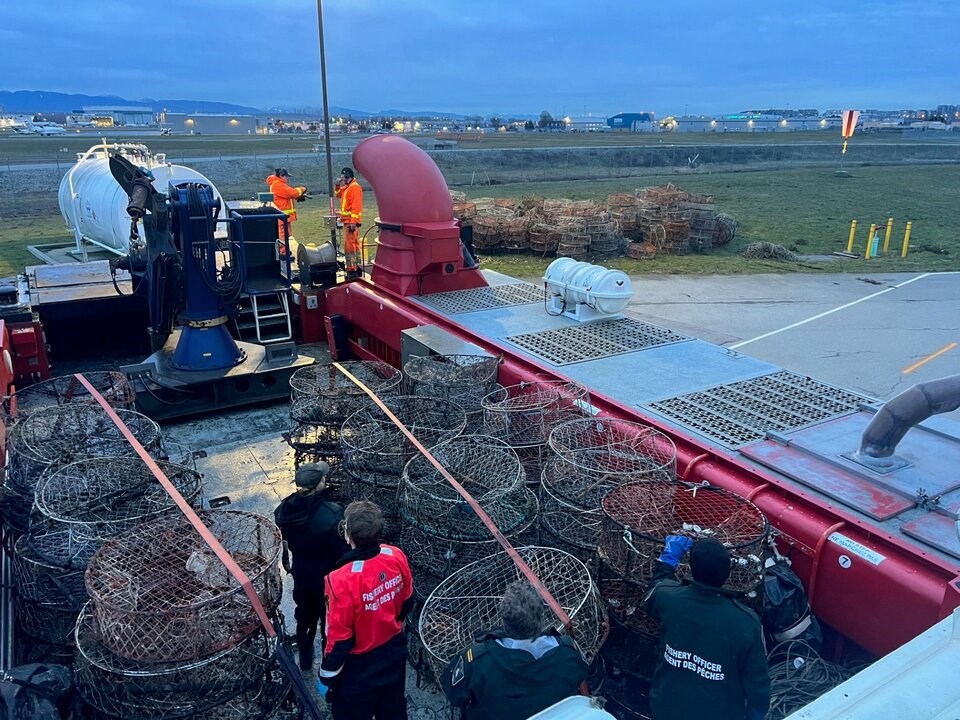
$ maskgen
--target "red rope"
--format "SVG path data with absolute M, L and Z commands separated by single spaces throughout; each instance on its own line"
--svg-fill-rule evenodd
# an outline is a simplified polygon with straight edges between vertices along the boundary
M 413 444 L 470 506 L 494 537 L 507 553 L 521 572 L 538 592 L 572 637 L 573 626 L 570 618 L 557 601 L 473 497 L 419 441 L 402 422 L 382 401 L 377 395 L 341 365 L 335 362 L 334 366 L 368 395 Z
M 105 399 L 82 374 L 78 373 L 73 376 L 85 387 L 101 406 L 191 524 L 243 588 L 268 636 L 275 638 L 277 634 L 254 588 L 250 579 L 216 538 L 204 524 L 200 518 L 175 487 Z

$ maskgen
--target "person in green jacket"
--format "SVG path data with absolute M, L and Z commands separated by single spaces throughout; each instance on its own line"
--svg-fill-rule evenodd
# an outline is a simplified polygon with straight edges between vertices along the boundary
M 449 663 L 442 677 L 442 687 L 452 705 L 461 710 L 465 720 L 523 720 L 570 696 L 577 695 L 587 673 L 587 665 L 572 638 L 545 632 L 545 604 L 533 586 L 526 582 L 518 581 L 507 587 L 500 605 L 502 627 L 479 634 L 476 642 L 458 655 Z
M 653 720 L 764 720 L 770 699 L 770 680 L 760 620 L 755 613 L 722 588 L 730 573 L 731 559 L 726 547 L 714 538 L 701 538 L 695 542 L 686 536 L 668 536 L 653 577 L 655 584 L 644 599 L 643 610 L 660 623 L 658 654 L 650 694 Z M 672 579 L 679 561 L 689 551 L 693 583 L 683 584 Z

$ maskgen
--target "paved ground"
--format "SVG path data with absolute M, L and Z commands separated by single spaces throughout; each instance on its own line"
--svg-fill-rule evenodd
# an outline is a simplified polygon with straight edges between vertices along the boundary
M 831 384 L 845 387 L 885 401 L 914 384 L 960 373 L 960 273 L 935 273 L 931 274 L 831 275 L 768 275 L 729 277 L 646 276 L 634 278 L 634 298 L 627 310 L 631 316 L 706 340 Z M 960 421 L 960 411 L 950 415 Z

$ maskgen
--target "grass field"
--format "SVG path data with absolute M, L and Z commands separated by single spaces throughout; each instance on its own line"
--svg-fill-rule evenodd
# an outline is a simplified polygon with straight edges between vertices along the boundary
M 145 142 L 153 152 L 166 152 L 171 159 L 195 157 L 277 155 L 310 153 L 315 145 L 323 143 L 316 135 L 222 136 L 159 135 L 156 131 L 140 133 L 100 133 L 91 129 L 50 137 L 39 137 L 0 132 L 0 165 L 27 163 L 61 163 L 65 166 L 72 164 L 76 153 L 85 151 L 103 137 L 109 142 Z M 474 149 L 627 146 L 729 144 L 811 144 L 839 145 L 837 132 L 758 133 L 512 133 L 486 133 L 478 141 L 475 136 L 451 134 L 449 139 L 457 139 L 459 149 Z M 856 137 L 856 143 L 885 144 L 914 143 L 960 145 L 960 136 L 948 133 L 916 133 L 908 135 L 875 133 Z M 335 135 L 330 137 L 333 145 L 351 147 L 366 136 L 356 135 Z M 429 146 L 432 142 L 431 135 L 408 136 L 414 142 Z
M 641 178 L 544 182 L 464 188 L 469 196 L 517 197 L 533 194 L 548 198 L 603 199 L 612 192 L 631 192 L 638 187 L 674 182 L 686 190 L 714 194 L 719 210 L 735 216 L 741 228 L 737 239 L 728 246 L 704 255 L 662 256 L 644 262 L 621 258 L 608 263 L 635 273 L 726 273 L 815 271 L 839 272 L 960 270 L 960 164 L 930 165 L 853 166 L 852 177 L 840 178 L 830 168 L 648 175 Z M 0 198 L 0 277 L 16 273 L 32 261 L 26 245 L 71 240 L 56 209 L 56 192 L 51 190 L 18 191 L 15 197 Z M 782 244 L 800 255 L 824 255 L 845 248 L 851 218 L 859 221 L 856 250 L 862 252 L 869 223 L 885 223 L 888 217 L 896 218 L 889 256 L 870 260 L 811 260 L 784 262 L 746 260 L 735 254 L 747 243 L 762 240 Z M 147 139 L 153 151 L 192 154 L 238 154 L 303 149 L 316 140 L 302 136 L 253 138 L 157 136 Z M 536 142 L 538 147 L 572 143 L 655 142 L 658 138 L 639 135 L 603 134 L 558 135 L 546 133 L 516 134 L 490 137 L 490 142 Z M 12 146 L 27 154 L 59 146 L 86 149 L 95 137 L 86 132 L 82 137 L 65 136 L 50 138 L 0 137 L 0 165 Z M 538 275 L 551 259 L 512 255 L 484 257 L 485 266 L 522 276 Z M 327 198 L 321 196 L 300 206 L 300 221 L 294 235 L 303 241 L 326 236 L 321 224 Z M 820 132 L 769 135 L 711 135 L 709 142 L 836 142 Z M 240 184 L 226 185 L 210 174 L 227 197 L 248 197 L 261 188 L 262 177 L 246 179 Z M 910 254 L 905 260 L 898 257 L 905 222 L 909 220 L 914 222 Z M 376 214 L 375 198 L 369 190 L 365 195 L 366 204 L 364 230 L 370 229 Z M 701 135 L 671 135 L 671 141 L 705 141 Z M 479 144 L 491 148 L 486 138 Z

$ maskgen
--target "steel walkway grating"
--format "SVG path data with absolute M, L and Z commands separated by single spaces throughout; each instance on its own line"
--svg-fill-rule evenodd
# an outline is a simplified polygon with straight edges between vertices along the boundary
M 510 306 L 543 302 L 545 297 L 544 289 L 531 283 L 521 282 L 519 283 L 493 286 L 464 290 L 436 293 L 419 296 L 418 300 L 423 304 L 452 315 Z
M 872 403 L 872 399 L 818 382 L 807 377 L 784 371 L 727 385 L 723 385 L 649 404 L 650 408 L 662 415 L 707 437 L 726 447 L 736 448 L 765 438 L 768 432 L 788 432 L 813 424 L 859 411 L 862 405 Z
M 572 326 L 558 329 L 510 336 L 505 339 L 535 356 L 557 366 L 598 359 L 653 347 L 689 340 L 687 337 L 660 327 L 628 318 L 620 318 L 598 321 L 583 325 Z

